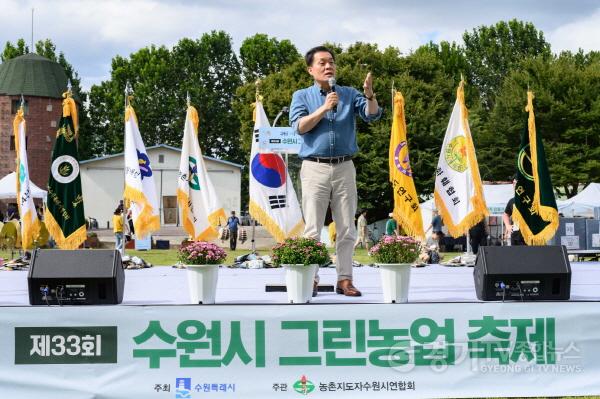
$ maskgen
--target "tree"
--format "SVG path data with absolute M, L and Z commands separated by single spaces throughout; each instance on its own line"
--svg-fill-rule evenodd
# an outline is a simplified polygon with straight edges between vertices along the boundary
M 199 140 L 205 154 L 235 162 L 241 161 L 238 119 L 232 114 L 231 103 L 236 89 L 241 83 L 239 62 L 232 48 L 230 36 L 222 31 L 214 31 L 196 40 L 183 38 L 170 50 L 165 47 L 150 46 L 131 54 L 129 58 L 118 56 L 112 60 L 111 79 L 91 88 L 89 112 L 95 138 L 94 151 L 98 154 L 120 152 L 123 148 L 124 87 L 129 81 L 134 91 L 133 104 L 139 117 L 140 130 L 146 145 L 164 144 L 181 146 L 187 94 L 191 96 L 191 102 L 198 110 L 200 119 L 199 130 Z
M 14 45 L 9 41 L 6 42 L 5 47 L 0 57 L 1 61 L 4 62 L 11 59 L 19 56 L 24 55 L 29 53 L 29 48 L 26 44 L 25 40 L 21 38 L 17 40 L 16 45 Z
M 545 41 L 543 32 L 537 30 L 532 23 L 527 23 L 513 19 L 508 22 L 502 21 L 490 26 L 481 26 L 463 34 L 463 38 L 465 45 L 465 56 L 469 66 L 468 71 L 468 81 L 479 89 L 481 96 L 481 100 L 487 110 L 491 110 L 494 104 L 495 94 L 501 87 L 504 77 L 523 59 L 540 56 L 547 58 L 551 56 L 550 45 Z
M 459 80 L 461 76 L 467 73 L 468 68 L 468 64 L 463 48 L 454 42 L 450 43 L 446 41 L 441 41 L 439 45 L 435 43 L 431 42 L 418 48 L 414 53 L 416 55 L 420 55 L 426 53 L 433 55 L 441 62 L 444 71 L 448 76 L 453 76 L 455 80 Z
M 598 96 L 600 89 L 600 62 L 593 53 L 583 57 L 580 53 L 574 55 L 567 52 L 550 60 L 540 57 L 523 61 L 520 66 L 507 76 L 497 97 L 496 106 L 492 112 L 485 140 L 488 146 L 494 146 L 484 154 L 483 158 L 488 165 L 494 165 L 494 178 L 503 179 L 514 174 L 520 134 L 525 125 L 527 116 L 524 110 L 526 103 L 526 92 L 529 85 L 535 96 L 534 105 L 536 120 L 536 129 L 543 139 L 553 184 L 558 192 L 569 197 L 574 196 L 583 185 L 600 179 L 600 103 Z M 587 58 L 589 62 L 580 62 Z
M 299 59 L 300 55 L 294 45 L 288 39 L 279 41 L 275 38 L 270 38 L 265 34 L 260 33 L 245 39 L 240 48 L 240 57 L 245 81 L 252 82 L 267 75 L 280 71 L 284 67 L 293 63 Z

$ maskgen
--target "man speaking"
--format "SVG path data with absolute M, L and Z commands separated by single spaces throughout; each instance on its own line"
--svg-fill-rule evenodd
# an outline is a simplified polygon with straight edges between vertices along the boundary
M 296 91 L 293 95 L 290 111 L 290 124 L 295 131 L 303 136 L 303 142 L 299 155 L 303 161 L 300 174 L 302 183 L 302 206 L 306 225 L 304 235 L 318 240 L 324 223 L 327 207 L 330 205 L 337 232 L 336 249 L 337 257 L 337 280 L 336 293 L 348 296 L 360 296 L 361 292 L 352 285 L 352 256 L 356 235 L 354 220 L 357 204 L 356 173 L 352 158 L 358 151 L 356 136 L 355 116 L 359 115 L 366 122 L 378 121 L 383 111 L 378 105 L 373 88 L 371 72 L 368 73 L 363 85 L 364 95 L 354 88 L 336 85 L 336 72 L 335 57 L 332 51 L 320 45 L 308 51 L 305 56 L 308 72 L 314 79 L 314 86 Z M 318 281 L 318 270 L 313 291 L 314 297 Z

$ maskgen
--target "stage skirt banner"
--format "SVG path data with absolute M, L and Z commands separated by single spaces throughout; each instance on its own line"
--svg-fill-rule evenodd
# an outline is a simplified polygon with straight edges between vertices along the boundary
M 557 396 L 597 394 L 600 390 L 600 316 L 595 302 L 529 303 L 438 303 L 398 305 L 364 304 L 340 305 L 267 305 L 47 307 L 4 307 L 0 313 L 0 333 L 3 338 L 0 360 L 0 390 L 6 398 L 42 397 L 46 398 L 262 398 L 348 398 Z

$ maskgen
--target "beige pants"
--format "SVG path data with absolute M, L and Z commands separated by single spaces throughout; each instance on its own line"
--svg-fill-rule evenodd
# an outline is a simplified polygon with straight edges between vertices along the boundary
M 354 224 L 354 218 L 357 206 L 356 171 L 352 161 L 348 161 L 338 164 L 319 163 L 310 161 L 303 161 L 300 174 L 302 186 L 302 205 L 305 222 L 304 236 L 319 240 L 325 218 L 328 205 L 331 204 L 332 216 L 335 223 L 337 236 L 336 245 L 337 262 L 336 267 L 338 280 L 352 279 L 352 260 L 353 248 L 356 238 L 356 228 Z M 314 280 L 319 280 L 318 269 Z

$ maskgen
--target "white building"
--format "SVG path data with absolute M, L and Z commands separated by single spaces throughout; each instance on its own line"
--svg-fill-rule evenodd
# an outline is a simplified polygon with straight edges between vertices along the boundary
M 100 228 L 106 228 L 112 221 L 113 213 L 123 196 L 124 184 L 124 157 L 122 153 L 79 162 L 85 211 L 86 217 L 91 217 L 97 220 Z M 180 216 L 177 204 L 176 192 L 181 149 L 162 144 L 146 148 L 151 163 L 159 201 L 161 225 L 179 225 Z M 239 215 L 241 203 L 241 165 L 226 161 L 204 156 L 204 161 L 216 191 L 227 214 L 233 210 Z

